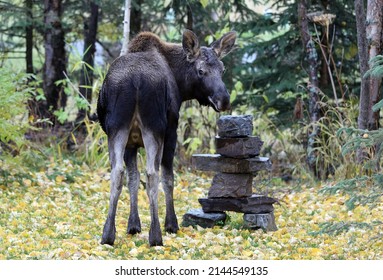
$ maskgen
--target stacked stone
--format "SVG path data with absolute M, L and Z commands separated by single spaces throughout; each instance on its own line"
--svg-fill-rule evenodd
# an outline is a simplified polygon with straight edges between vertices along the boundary
M 198 199 L 203 209 L 194 209 L 185 214 L 183 218 L 183 225 L 185 226 L 198 224 L 203 227 L 212 227 L 217 224 L 223 224 L 226 219 L 226 215 L 225 211 L 232 211 L 244 213 L 243 217 L 245 226 L 255 229 L 261 228 L 267 231 L 277 230 L 274 219 L 274 209 L 273 205 L 277 200 L 263 195 L 253 194 L 253 178 L 259 171 L 271 169 L 271 163 L 268 158 L 259 156 L 263 142 L 256 136 L 252 136 L 253 128 L 253 119 L 251 115 L 243 115 L 241 116 L 223 116 L 217 121 L 218 131 L 218 135 L 215 140 L 217 154 L 199 154 L 193 155 L 192 162 L 195 169 L 203 171 L 212 171 L 216 172 L 210 188 L 208 192 L 208 197 Z

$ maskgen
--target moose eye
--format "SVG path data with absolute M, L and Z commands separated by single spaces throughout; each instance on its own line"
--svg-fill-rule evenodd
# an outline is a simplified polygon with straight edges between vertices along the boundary
M 201 69 L 198 70 L 198 75 L 201 76 L 203 76 L 205 73 L 205 71 Z

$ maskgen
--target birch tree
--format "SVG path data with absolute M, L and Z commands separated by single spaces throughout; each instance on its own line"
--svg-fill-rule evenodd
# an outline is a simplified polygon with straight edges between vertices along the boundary
M 120 56 L 124 55 L 128 52 L 128 48 L 130 31 L 130 14 L 131 4 L 131 0 L 125 0 L 124 20 L 123 23 L 124 23 L 123 34 L 123 41 L 122 48 L 120 54 Z

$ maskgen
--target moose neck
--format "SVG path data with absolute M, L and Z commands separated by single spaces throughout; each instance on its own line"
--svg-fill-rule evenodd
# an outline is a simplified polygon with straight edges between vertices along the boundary
M 193 66 L 186 60 L 186 56 L 181 45 L 171 45 L 163 54 L 169 65 L 172 71 L 176 81 L 181 99 L 182 102 L 188 100 L 194 99 L 193 88 L 194 86 L 189 77 L 192 76 Z

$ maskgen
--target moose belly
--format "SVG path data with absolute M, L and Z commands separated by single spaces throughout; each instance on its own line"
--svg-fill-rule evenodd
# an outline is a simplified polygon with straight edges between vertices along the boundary
M 144 147 L 142 137 L 141 130 L 139 127 L 137 120 L 134 120 L 133 123 L 132 127 L 131 127 L 127 145 L 129 147 Z

